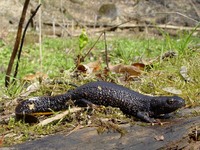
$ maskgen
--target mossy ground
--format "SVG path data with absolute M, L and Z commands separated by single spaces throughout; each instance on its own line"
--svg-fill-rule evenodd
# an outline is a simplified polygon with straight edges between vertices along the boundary
M 98 79 L 93 75 L 87 76 L 81 75 L 77 78 L 72 75 L 73 70 L 76 65 L 75 61 L 77 54 L 86 53 L 98 37 L 89 38 L 89 42 L 82 52 L 79 49 L 79 38 L 53 38 L 43 37 L 42 51 L 42 68 L 41 65 L 39 46 L 36 44 L 27 44 L 24 46 L 21 58 L 17 80 L 16 84 L 11 85 L 8 89 L 4 88 L 4 81 L 6 69 L 9 61 L 12 49 L 12 45 L 8 42 L 0 42 L 0 88 L 0 110 L 1 116 L 6 116 L 6 119 L 1 119 L 0 126 L 0 140 L 3 141 L 3 146 L 7 146 L 33 139 L 60 131 L 69 131 L 71 130 L 80 124 L 84 126 L 87 125 L 90 119 L 98 124 L 100 123 L 93 118 L 117 118 L 128 122 L 132 121 L 129 117 L 128 119 L 117 109 L 104 108 L 91 113 L 92 112 L 85 111 L 75 115 L 67 116 L 60 121 L 43 127 L 39 127 L 33 124 L 28 124 L 21 122 L 16 122 L 14 118 L 14 108 L 17 104 L 11 102 L 21 97 L 21 93 L 30 85 L 38 81 L 37 79 L 31 83 L 25 84 L 23 80 L 24 77 L 29 74 L 34 74 L 39 71 L 48 75 L 49 80 L 59 80 L 64 82 L 73 83 L 77 85 L 81 85 L 87 82 Z M 146 70 L 136 81 L 128 81 L 127 87 L 146 94 L 163 95 L 171 95 L 162 89 L 166 87 L 172 87 L 180 90 L 183 92 L 179 96 L 183 97 L 186 101 L 187 105 L 192 107 L 200 105 L 200 78 L 199 74 L 200 70 L 200 50 L 198 46 L 200 37 L 198 36 L 190 36 L 190 32 L 184 32 L 179 34 L 179 36 L 173 38 L 165 34 L 158 38 L 138 38 L 129 36 L 128 38 L 124 37 L 112 37 L 107 40 L 109 61 L 113 64 L 131 64 L 143 60 L 148 61 L 158 59 L 153 64 L 150 69 Z M 54 95 L 65 92 L 73 87 L 66 84 L 49 84 L 41 81 L 39 89 L 27 96 Z M 102 38 L 95 46 L 89 55 L 85 58 L 85 63 L 97 60 L 101 57 L 103 59 L 102 68 L 106 66 L 105 59 L 105 52 L 104 41 Z M 180 70 L 183 65 L 188 69 L 188 76 L 192 79 L 188 83 L 180 74 Z M 172 58 L 165 60 L 161 59 L 162 55 L 169 51 L 175 51 L 178 55 Z M 108 76 L 108 80 L 115 80 L 116 83 L 121 75 L 112 73 Z M 87 116 L 93 116 L 92 119 Z

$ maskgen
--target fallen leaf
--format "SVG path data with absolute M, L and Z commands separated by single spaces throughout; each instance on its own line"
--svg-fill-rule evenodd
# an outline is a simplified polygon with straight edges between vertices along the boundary
M 29 75 L 27 75 L 23 77 L 23 80 L 26 81 L 32 81 L 36 79 L 36 76 L 33 74 Z
M 132 66 L 134 66 L 140 70 L 144 70 L 145 66 L 145 64 L 143 63 L 133 63 Z
M 30 74 L 23 77 L 23 81 L 34 81 L 38 79 L 40 79 L 44 80 L 48 78 L 48 75 L 41 72 L 37 72 L 34 74 Z
M 178 94 L 182 94 L 182 91 L 178 89 L 177 89 L 174 87 L 166 87 L 161 89 L 163 90 L 170 93 L 180 95 Z
M 79 64 L 79 66 L 77 68 L 78 71 L 86 74 L 91 74 L 92 73 L 92 69 L 87 66 L 88 65 L 83 64 Z
M 181 76 L 185 79 L 183 80 L 190 82 L 191 80 L 191 79 L 188 74 L 188 71 L 186 66 L 182 66 L 180 70 L 180 72 Z
M 131 65 L 127 65 L 119 64 L 117 65 L 113 65 L 115 66 L 109 65 L 110 72 L 111 71 L 112 72 L 119 73 L 128 74 L 128 76 L 133 76 L 137 77 L 137 76 L 141 75 L 141 71 L 142 70 L 138 69 L 139 68 Z
M 96 72 L 100 70 L 101 68 L 101 59 L 98 60 L 94 62 L 91 62 L 87 64 L 79 64 L 77 68 L 77 70 L 83 73 L 90 74 L 94 72 Z
M 38 82 L 34 82 L 36 83 L 33 83 L 27 87 L 25 91 L 21 93 L 20 97 L 21 96 L 26 97 L 30 95 L 30 93 L 32 93 L 36 91 L 40 88 L 40 84 Z
M 150 60 L 146 60 L 142 59 L 141 61 L 143 62 L 141 63 L 145 65 L 145 67 L 150 66 L 152 66 L 154 62 L 158 61 L 159 57 L 157 57 L 155 58 Z
M 99 71 L 101 69 L 101 65 L 99 64 L 101 64 L 101 60 L 99 59 L 98 61 L 92 62 L 87 64 L 87 66 L 93 69 L 93 72 Z
M 160 57 L 156 57 L 156 58 L 149 60 L 143 60 L 142 58 L 142 65 L 143 63 L 146 70 L 151 70 L 149 69 L 153 68 L 153 64 L 156 62 L 158 62 L 159 58 Z

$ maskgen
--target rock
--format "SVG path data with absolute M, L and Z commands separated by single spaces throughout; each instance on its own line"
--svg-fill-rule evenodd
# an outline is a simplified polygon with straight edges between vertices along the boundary
M 112 21 L 116 19 L 118 15 L 118 10 L 115 4 L 104 4 L 99 8 L 98 12 L 97 19 L 98 20 L 102 18 L 106 18 L 111 20 Z

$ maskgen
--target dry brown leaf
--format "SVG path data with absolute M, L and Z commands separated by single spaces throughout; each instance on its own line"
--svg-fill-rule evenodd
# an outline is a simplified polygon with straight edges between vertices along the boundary
M 152 66 L 154 62 L 158 61 L 159 57 L 149 60 L 146 60 L 142 59 L 141 62 L 142 60 L 142 64 L 144 64 L 146 66 Z
M 36 79 L 35 75 L 33 74 L 29 75 L 27 75 L 23 77 L 23 80 L 26 81 L 32 81 Z
M 0 137 L 0 147 L 4 146 L 3 145 L 4 137 L 5 136 Z
M 78 71 L 84 73 L 88 74 L 92 73 L 92 69 L 90 69 L 87 65 L 83 64 L 80 64 L 77 68 Z
M 99 59 L 98 61 L 92 62 L 87 64 L 88 67 L 93 68 L 93 72 L 99 71 L 101 68 L 101 64 L 100 66 L 101 62 Z
M 98 61 L 87 63 L 89 64 L 80 64 L 77 68 L 77 70 L 83 73 L 90 74 L 94 72 L 96 72 L 100 70 L 101 68 L 101 60 L 96 60 Z
M 140 70 L 144 70 L 145 66 L 145 64 L 143 63 L 133 63 L 132 66 L 134 66 Z
M 24 76 L 23 79 L 25 81 L 34 81 L 40 78 L 40 79 L 44 80 L 48 78 L 48 75 L 41 72 L 37 72 L 34 74 L 32 74 Z
M 141 74 L 141 70 L 134 66 L 128 65 L 124 65 L 120 64 L 118 65 L 113 65 L 115 66 L 110 65 L 109 68 L 111 72 L 119 73 L 128 74 L 128 76 L 139 76 Z

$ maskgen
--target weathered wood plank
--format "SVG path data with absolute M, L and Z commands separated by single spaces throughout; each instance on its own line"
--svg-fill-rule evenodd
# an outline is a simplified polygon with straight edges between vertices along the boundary
M 73 150 L 77 149 L 80 150 L 85 149 L 89 150 L 108 149 L 106 150 L 115 149 L 138 149 L 142 150 L 151 149 L 186 149 L 191 148 L 196 149 L 200 148 L 200 141 L 191 140 L 191 135 L 194 130 L 200 130 L 200 115 L 194 116 L 189 116 L 187 115 L 192 114 L 192 110 L 184 110 L 183 112 L 179 113 L 179 117 L 175 116 L 177 117 L 167 120 L 170 122 L 161 126 L 160 125 L 150 126 L 151 125 L 141 126 L 138 122 L 138 124 L 132 126 L 128 125 L 121 126 L 126 129 L 128 133 L 121 137 L 119 133 L 115 133 L 111 132 L 98 135 L 95 127 L 89 128 L 84 128 L 76 131 L 67 136 L 66 134 L 58 134 L 50 136 L 33 141 L 27 142 L 23 144 L 16 145 L 14 148 L 19 149 L 35 149 L 39 150 L 40 149 L 44 150 L 45 149 L 52 150 L 57 149 L 62 150 L 63 149 Z

